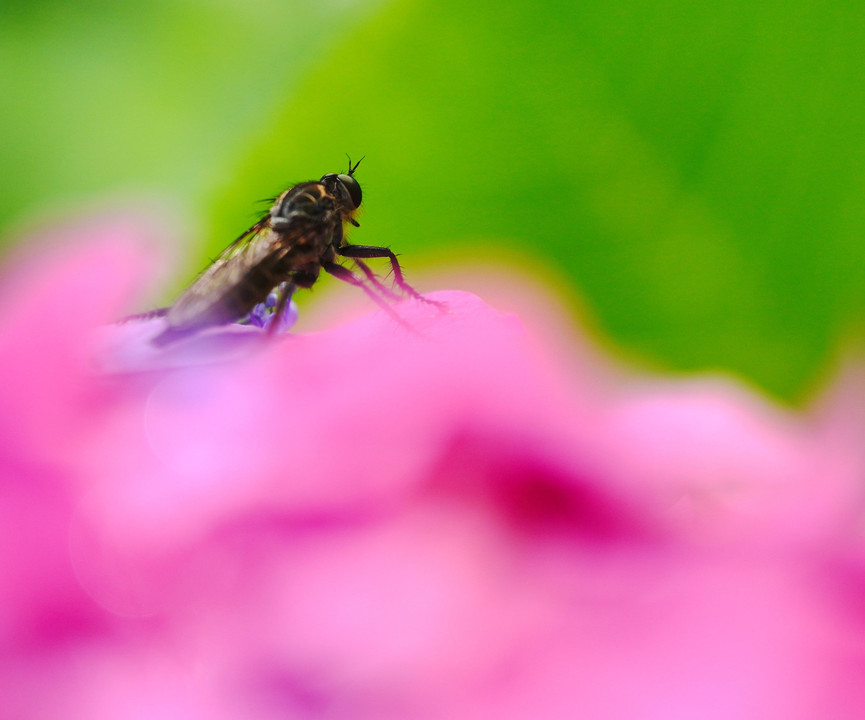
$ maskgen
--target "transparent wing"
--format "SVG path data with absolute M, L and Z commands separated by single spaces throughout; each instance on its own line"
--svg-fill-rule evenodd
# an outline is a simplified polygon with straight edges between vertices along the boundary
M 269 227 L 269 213 L 243 233 L 222 252 L 181 295 L 168 311 L 167 319 L 170 326 L 179 327 L 207 324 L 227 293 L 237 285 L 252 268 L 263 262 L 273 254 L 287 251 L 292 242 L 290 234 L 275 232 Z

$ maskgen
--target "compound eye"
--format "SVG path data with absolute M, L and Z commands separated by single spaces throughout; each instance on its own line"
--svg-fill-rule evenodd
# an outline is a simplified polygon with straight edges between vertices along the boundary
M 338 178 L 347 191 L 354 205 L 355 210 L 360 206 L 362 199 L 362 191 L 357 181 L 352 176 L 344 174 L 339 174 Z

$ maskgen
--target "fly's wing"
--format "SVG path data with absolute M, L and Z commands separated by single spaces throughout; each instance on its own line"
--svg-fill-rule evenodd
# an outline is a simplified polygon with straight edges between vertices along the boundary
M 227 322 L 238 318 L 221 317 L 224 297 L 238 285 L 251 269 L 263 262 L 275 253 L 282 252 L 291 245 L 291 239 L 284 233 L 276 233 L 269 226 L 269 213 L 242 234 L 222 252 L 182 294 L 167 312 L 167 321 L 170 327 L 181 330 L 190 329 Z

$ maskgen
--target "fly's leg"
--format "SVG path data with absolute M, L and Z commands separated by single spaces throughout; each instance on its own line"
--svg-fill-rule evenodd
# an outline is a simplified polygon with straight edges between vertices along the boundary
M 279 296 L 276 307 L 271 317 L 265 334 L 269 337 L 273 335 L 277 332 L 283 315 L 295 291 L 295 286 L 293 282 L 286 282 L 280 289 Z
M 130 321 L 143 320 L 166 316 L 170 309 L 168 306 L 163 308 L 159 308 L 149 311 L 126 316 L 117 321 L 116 324 L 123 324 Z
M 388 258 L 390 262 L 394 276 L 394 282 L 403 292 L 412 297 L 423 302 L 434 305 L 440 308 L 444 308 L 444 304 L 440 302 L 426 298 L 405 281 L 401 267 L 395 254 L 388 248 L 374 246 L 354 245 L 345 245 L 337 249 L 337 253 L 342 256 L 355 259 Z
M 392 307 L 363 282 L 362 278 L 348 268 L 332 262 L 321 263 L 324 270 L 338 279 L 360 288 L 380 307 L 391 316 L 394 320 L 405 328 L 412 329 L 410 325 L 394 311 Z
M 368 280 L 377 290 L 390 299 L 395 300 L 400 300 L 399 296 L 383 284 L 367 264 L 357 258 L 353 258 L 355 265 L 361 270 Z

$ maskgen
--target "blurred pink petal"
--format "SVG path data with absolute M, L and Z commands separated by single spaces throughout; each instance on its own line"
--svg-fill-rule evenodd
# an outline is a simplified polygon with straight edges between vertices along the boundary
M 861 678 L 865 665 L 865 577 L 861 544 L 862 418 L 833 395 L 811 416 L 783 412 L 729 382 L 636 384 L 599 354 L 592 364 L 562 352 L 571 330 L 540 327 L 498 312 L 467 292 L 438 292 L 449 312 L 408 300 L 395 308 L 415 329 L 410 333 L 380 311 L 323 333 L 265 339 L 256 327 L 220 327 L 158 352 L 148 343 L 158 323 L 110 324 L 129 311 L 151 271 L 152 250 L 137 227 L 122 222 L 85 229 L 52 252 L 8 267 L 0 316 L 0 363 L 8 390 L 0 403 L 0 580 L 4 591 L 0 611 L 0 718 L 575 718 L 860 718 L 865 710 Z
M 828 433 L 814 417 L 792 417 L 727 381 L 703 381 L 654 384 L 637 391 L 631 389 L 621 402 L 610 405 L 605 422 L 606 441 L 612 448 L 625 444 L 630 452 L 617 455 L 618 473 L 640 477 L 668 502 L 672 511 L 694 532 L 777 537 L 783 534 L 789 540 L 813 534 L 829 535 L 850 533 L 858 523 L 862 507 L 862 449 L 852 435 L 845 437 L 838 427 Z

